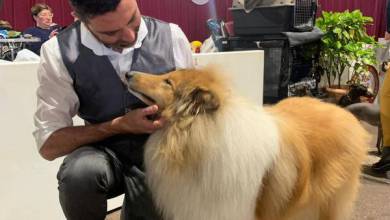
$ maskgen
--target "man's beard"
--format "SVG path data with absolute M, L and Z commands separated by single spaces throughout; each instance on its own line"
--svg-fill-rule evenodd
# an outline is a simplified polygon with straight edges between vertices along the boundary
M 131 43 L 123 43 L 109 44 L 105 44 L 106 47 L 110 48 L 115 51 L 120 52 L 122 52 L 122 50 L 132 47 L 135 43 L 135 42 Z
M 110 48 L 114 50 L 114 51 L 118 51 L 120 52 L 124 49 L 129 48 L 133 46 L 134 46 L 137 41 L 138 37 L 138 32 L 135 39 L 133 42 L 119 42 L 111 44 L 108 44 L 103 41 L 92 31 L 88 25 L 87 26 L 88 30 L 94 35 L 94 37 L 108 48 Z
M 136 43 L 134 42 L 132 43 L 123 43 L 115 44 L 111 47 L 116 48 L 125 49 L 131 47 Z

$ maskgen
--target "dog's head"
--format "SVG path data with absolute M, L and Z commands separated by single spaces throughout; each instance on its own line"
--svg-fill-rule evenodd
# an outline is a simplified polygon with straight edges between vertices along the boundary
M 174 116 L 180 117 L 180 118 L 193 116 L 212 113 L 219 109 L 224 99 L 226 91 L 222 77 L 213 70 L 209 69 L 187 69 L 174 71 L 161 75 L 155 75 L 137 72 L 133 72 L 126 75 L 129 91 L 149 105 L 154 104 L 158 105 L 161 114 L 168 119 Z

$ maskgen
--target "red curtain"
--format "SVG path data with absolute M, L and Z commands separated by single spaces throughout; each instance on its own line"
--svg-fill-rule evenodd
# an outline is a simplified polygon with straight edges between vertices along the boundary
M 203 40 L 208 37 L 209 33 L 205 22 L 210 18 L 217 18 L 225 21 L 231 19 L 228 8 L 231 7 L 232 0 L 209 0 L 209 3 L 200 6 L 195 4 L 190 0 L 137 0 L 139 4 L 141 12 L 145 15 L 149 15 L 160 19 L 178 24 L 188 36 L 189 40 Z
M 214 17 L 226 21 L 231 20 L 231 16 L 228 8 L 232 5 L 232 0 L 209 0 L 209 3 L 202 6 L 195 5 L 191 0 L 136 0 L 139 4 L 142 14 L 147 15 L 178 24 L 184 31 L 190 40 L 204 40 L 209 34 L 205 22 L 210 18 Z M 28 27 L 34 25 L 34 23 L 30 15 L 30 9 L 33 4 L 40 2 L 46 3 L 51 6 L 54 12 L 54 16 L 53 21 L 65 27 L 72 22 L 68 0 L 4 0 L 2 10 L 0 10 L 0 19 L 8 20 L 17 30 L 23 30 Z M 320 9 L 330 11 L 340 11 L 357 9 L 361 9 L 364 15 L 373 17 L 375 24 L 367 28 L 370 35 L 383 36 L 385 29 L 385 10 L 386 0 L 319 0 L 320 4 Z
M 227 20 L 229 13 L 227 9 L 231 6 L 231 0 L 210 0 L 210 2 L 205 5 L 200 6 L 196 5 L 190 0 L 137 0 L 141 11 L 144 15 L 148 15 L 163 20 L 178 24 L 186 34 L 190 40 L 204 40 L 208 35 L 208 31 L 205 22 L 211 17 L 217 17 L 223 20 Z M 54 15 L 53 21 L 63 26 L 70 24 L 73 21 L 70 15 L 71 10 L 69 6 L 68 0 L 4 0 L 2 10 L 0 10 L 0 19 L 8 20 L 16 30 L 23 30 L 28 27 L 35 25 L 30 14 L 30 9 L 33 4 L 41 2 L 47 4 L 53 9 Z

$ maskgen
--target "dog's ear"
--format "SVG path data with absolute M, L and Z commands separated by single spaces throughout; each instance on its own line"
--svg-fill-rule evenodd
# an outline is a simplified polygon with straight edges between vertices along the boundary
M 218 109 L 220 105 L 220 101 L 218 96 L 212 91 L 209 90 L 205 88 L 197 87 L 191 92 L 190 96 L 192 100 L 193 108 L 194 112 L 192 113 L 196 114 L 200 112 L 205 112 L 205 113 L 214 111 Z

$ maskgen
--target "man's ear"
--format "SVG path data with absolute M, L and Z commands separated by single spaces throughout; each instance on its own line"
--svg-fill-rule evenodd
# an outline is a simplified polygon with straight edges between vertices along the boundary
M 190 97 L 191 97 L 195 113 L 202 113 L 202 112 L 206 113 L 214 111 L 218 109 L 220 105 L 220 101 L 216 94 L 213 92 L 205 88 L 197 87 L 191 92 Z

